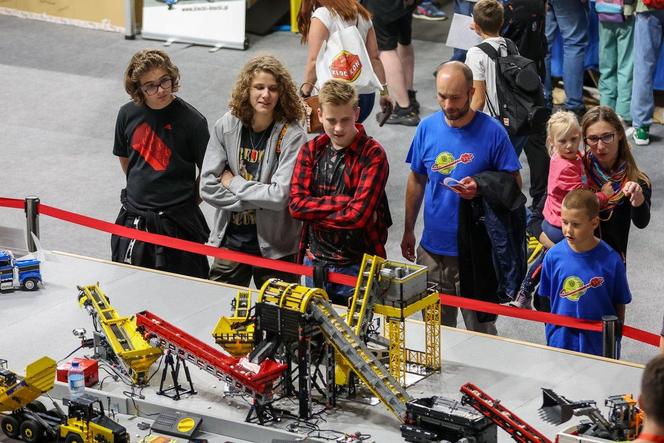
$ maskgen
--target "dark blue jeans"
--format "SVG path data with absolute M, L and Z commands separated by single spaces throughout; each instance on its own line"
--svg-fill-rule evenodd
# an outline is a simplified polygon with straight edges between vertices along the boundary
M 545 59 L 547 70 L 544 84 L 547 103 L 552 103 L 551 54 L 552 46 L 556 36 L 556 32 L 560 31 L 563 41 L 563 75 L 567 109 L 580 109 L 584 107 L 583 98 L 584 59 L 588 40 L 588 7 L 579 0 L 549 0 L 549 4 L 546 19 L 546 35 L 549 47 L 549 51 Z
M 352 297 L 355 289 L 354 287 L 328 282 L 323 289 L 325 289 L 330 299 L 334 303 L 347 306 L 347 300 Z M 327 271 L 333 273 L 340 273 L 353 276 L 358 276 L 360 267 L 360 264 L 353 264 L 355 265 L 343 266 L 326 266 Z M 305 277 L 305 286 L 310 287 L 315 287 L 312 277 Z M 304 265 L 313 266 L 314 262 L 309 257 L 305 256 L 303 261 Z
M 375 101 L 375 92 L 373 93 L 363 94 L 359 94 L 359 100 L 360 114 L 358 119 L 358 123 L 362 123 L 371 113 L 373 109 Z

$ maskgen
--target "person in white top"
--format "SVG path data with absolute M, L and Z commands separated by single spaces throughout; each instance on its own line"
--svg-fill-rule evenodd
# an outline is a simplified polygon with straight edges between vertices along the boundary
M 321 47 L 333 33 L 351 26 L 356 26 L 364 40 L 373 70 L 383 86 L 380 96 L 380 105 L 383 112 L 393 104 L 387 89 L 385 72 L 379 57 L 376 35 L 372 24 L 370 12 L 355 0 L 303 0 L 301 6 L 298 17 L 298 25 L 302 38 L 302 43 L 306 43 L 308 47 L 308 54 L 301 93 L 305 97 L 310 95 L 317 80 L 316 73 L 316 60 Z M 358 119 L 359 123 L 363 122 L 370 114 L 373 108 L 375 99 L 375 92 L 370 88 L 358 91 L 359 95 L 360 115 Z
M 499 107 L 496 83 L 496 70 L 494 61 L 479 47 L 475 46 L 468 50 L 465 63 L 470 67 L 473 73 L 473 83 L 475 90 L 470 107 L 476 110 L 480 110 L 495 117 L 499 111 Z M 498 36 L 503 23 L 504 10 L 502 4 L 495 0 L 478 2 L 473 10 L 473 21 L 470 27 L 482 38 L 483 42 L 489 43 L 502 56 L 507 55 L 507 50 L 505 38 Z
M 471 103 L 471 108 L 482 111 L 494 117 L 498 117 L 500 113 L 496 79 L 496 69 L 495 62 L 477 45 L 468 50 L 465 63 L 470 67 L 473 73 L 473 83 L 475 90 Z M 504 8 L 500 0 L 478 0 L 473 9 L 473 20 L 470 27 L 481 37 L 483 41 L 489 44 L 502 56 L 507 56 L 507 45 L 504 38 L 499 35 L 504 19 Z M 521 153 L 528 139 L 528 136 L 509 136 L 518 156 Z

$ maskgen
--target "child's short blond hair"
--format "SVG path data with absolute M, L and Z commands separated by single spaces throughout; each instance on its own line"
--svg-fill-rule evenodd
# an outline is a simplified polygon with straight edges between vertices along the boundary
M 565 136 L 575 129 L 581 136 L 581 127 L 576 115 L 572 112 L 568 111 L 558 111 L 551 116 L 547 124 L 547 142 L 550 155 L 553 155 L 553 140 L 562 136 Z
M 322 104 L 329 104 L 335 106 L 342 106 L 348 104 L 352 104 L 354 108 L 358 106 L 358 95 L 355 87 L 348 83 L 340 80 L 332 79 L 325 82 L 321 88 L 319 94 L 319 102 L 322 109 Z
M 486 34 L 498 35 L 502 27 L 504 20 L 504 8 L 501 2 L 497 0 L 479 0 L 474 6 L 472 13 L 473 20 L 478 27 Z
M 581 210 L 585 212 L 589 219 L 593 219 L 599 216 L 600 204 L 598 199 L 594 192 L 586 189 L 575 189 L 568 193 L 563 200 L 562 205 L 563 208 L 574 210 Z

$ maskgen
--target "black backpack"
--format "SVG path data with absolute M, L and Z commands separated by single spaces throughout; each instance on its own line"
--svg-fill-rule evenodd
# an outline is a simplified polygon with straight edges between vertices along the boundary
M 507 56 L 500 56 L 497 50 L 489 43 L 482 43 L 477 46 L 495 62 L 496 74 L 496 87 L 498 99 L 497 110 L 487 98 L 492 115 L 501 121 L 511 136 L 528 135 L 542 131 L 551 113 L 545 106 L 542 82 L 533 61 L 520 55 L 516 46 L 511 40 L 505 39 L 507 51 Z
M 545 74 L 545 57 L 548 51 L 547 39 L 545 33 L 546 11 L 546 0 L 504 0 L 504 24 L 502 29 L 500 35 L 513 41 L 516 45 L 521 55 L 534 61 L 541 79 Z

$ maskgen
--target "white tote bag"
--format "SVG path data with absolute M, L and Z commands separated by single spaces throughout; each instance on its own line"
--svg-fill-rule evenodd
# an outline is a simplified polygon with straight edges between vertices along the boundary
M 356 26 L 350 26 L 332 34 L 322 46 L 318 55 L 316 65 L 317 84 L 320 86 L 329 79 L 336 79 L 349 82 L 362 92 L 382 89 L 380 81 L 374 73 L 364 40 Z

